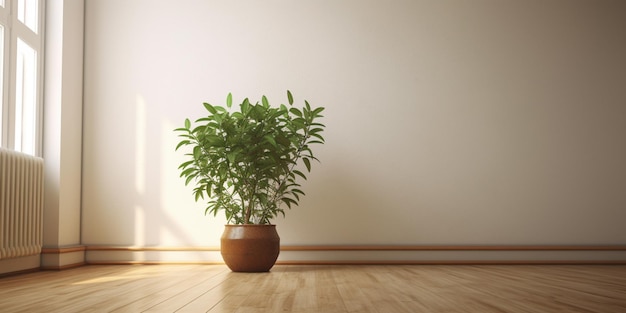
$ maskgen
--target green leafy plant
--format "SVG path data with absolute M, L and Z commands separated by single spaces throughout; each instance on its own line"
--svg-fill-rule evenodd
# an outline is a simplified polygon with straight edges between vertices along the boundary
M 323 132 L 325 125 L 318 122 L 324 107 L 312 108 L 306 99 L 302 108 L 293 107 L 293 95 L 287 90 L 288 106 L 282 104 L 278 107 L 271 107 L 267 98 L 263 96 L 261 102 L 253 104 L 246 98 L 234 109 L 232 105 L 232 94 L 228 94 L 225 107 L 202 103 L 209 114 L 196 120 L 193 126 L 189 119 L 185 120 L 184 127 L 175 129 L 181 139 L 175 150 L 187 146 L 192 147 L 186 155 L 188 159 L 179 166 L 180 176 L 185 178 L 185 185 L 195 182 L 193 192 L 196 201 L 208 199 L 205 214 L 217 215 L 219 211 L 223 211 L 229 224 L 269 224 L 271 219 L 279 215 L 286 215 L 283 209 L 298 205 L 301 197 L 305 195 L 298 180 L 306 180 L 313 160 L 318 161 L 311 149 L 311 145 L 324 143 Z

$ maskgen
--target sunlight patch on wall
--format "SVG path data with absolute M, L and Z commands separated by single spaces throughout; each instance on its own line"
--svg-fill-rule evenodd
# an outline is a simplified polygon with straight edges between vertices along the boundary
M 146 105 L 143 96 L 138 94 L 136 97 L 135 120 L 135 188 L 137 199 L 145 194 L 145 155 L 146 145 L 145 141 L 146 127 Z M 135 220 L 134 231 L 135 233 L 134 244 L 140 246 L 145 245 L 146 241 L 145 234 L 146 234 L 145 223 L 145 209 L 139 204 L 135 204 Z
M 146 232 L 145 225 L 145 214 L 144 209 L 139 205 L 135 205 L 135 233 L 134 244 L 139 246 L 143 246 L 146 244 L 146 240 L 145 236 Z
M 179 138 L 174 129 L 182 126 L 182 120 L 179 124 L 165 119 L 161 123 L 161 145 L 160 156 L 161 160 L 160 169 L 160 189 L 164 191 L 160 195 L 160 201 L 163 212 L 163 224 L 159 230 L 161 243 L 191 245 L 218 245 L 220 236 L 224 229 L 225 219 L 219 214 L 217 218 L 204 215 L 204 201 L 195 202 L 192 192 L 193 188 L 193 182 L 186 187 L 177 166 L 186 160 L 185 153 L 185 148 L 175 151 Z
M 175 151 L 177 137 L 174 130 L 177 126 L 170 121 L 164 120 L 162 123 L 160 140 L 162 144 L 160 153 L 161 155 L 161 176 L 160 181 L 161 185 L 160 189 L 169 191 L 161 193 L 161 202 L 164 207 L 170 207 L 184 205 L 180 200 L 185 198 L 183 193 L 188 189 L 184 187 L 184 182 L 181 178 L 180 180 L 177 165 L 184 161 L 182 155 L 185 153 L 183 149 Z
M 135 114 L 136 118 L 135 125 L 135 186 L 137 194 L 144 194 L 145 190 L 145 153 L 146 145 L 145 141 L 146 135 L 146 105 L 143 96 L 138 94 L 136 97 L 136 110 Z

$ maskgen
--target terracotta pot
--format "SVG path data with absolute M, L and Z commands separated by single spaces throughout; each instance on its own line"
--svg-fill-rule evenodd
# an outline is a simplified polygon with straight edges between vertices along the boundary
M 280 239 L 276 230 L 275 225 L 225 225 L 225 229 L 221 238 L 221 254 L 227 266 L 234 272 L 266 272 L 270 270 L 276 262 L 280 249 Z

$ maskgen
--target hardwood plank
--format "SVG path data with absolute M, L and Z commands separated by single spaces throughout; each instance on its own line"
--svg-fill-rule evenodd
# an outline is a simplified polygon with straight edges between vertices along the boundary
M 163 290 L 167 290 L 178 281 L 188 278 L 192 272 L 179 267 L 163 266 L 133 266 L 127 270 L 123 270 L 124 266 L 118 266 L 120 271 L 111 275 L 97 277 L 73 284 L 71 293 L 66 297 L 55 297 L 46 303 L 46 308 L 60 311 L 67 307 L 75 312 L 110 312 L 118 306 L 124 306 L 157 293 Z
M 370 312 L 375 313 L 379 312 L 375 307 L 368 296 L 369 295 L 362 290 L 371 286 L 367 273 L 371 268 L 371 266 L 366 266 L 360 269 L 357 267 L 347 267 L 338 269 L 335 273 L 335 284 L 340 294 L 347 312 Z
M 91 265 L 60 272 L 44 271 L 0 278 L 0 311 L 5 312 L 245 312 L 509 312 L 626 312 L 626 266 L 620 265 L 368 265 L 355 266 L 335 265 L 276 265 L 270 273 L 232 273 L 224 265 L 169 265 L 95 266 Z
M 316 267 L 315 272 L 315 276 L 317 280 L 316 284 L 317 298 L 317 307 L 318 312 L 346 312 L 346 308 L 338 288 L 335 283 L 335 277 L 337 270 L 333 268 L 321 267 Z
M 186 305 L 177 312 L 234 312 L 247 297 L 255 292 L 254 288 L 260 279 L 271 273 L 234 273 L 230 272 L 225 276 L 223 281 L 218 285 L 210 289 Z
M 144 311 L 139 311 L 137 305 L 139 304 L 134 304 L 128 307 L 129 311 L 127 312 L 174 312 L 182 308 L 206 292 L 206 290 L 210 290 L 221 284 L 227 276 L 230 271 L 224 266 L 212 267 L 205 271 L 199 271 L 194 273 L 194 279 L 185 281 L 180 283 L 174 295 L 166 298 L 165 300 L 155 305 Z M 159 297 L 150 297 L 151 302 Z
M 107 275 L 119 275 L 121 268 L 101 267 L 94 267 L 92 268 L 82 267 L 62 272 L 41 272 L 29 274 L 24 277 L 18 276 L 0 280 L 0 307 L 9 312 L 27 311 L 40 312 L 59 310 L 63 307 L 67 307 L 68 303 L 76 299 L 83 298 L 92 290 L 79 285 L 80 282 L 101 277 L 107 277 Z
M 185 270 L 181 273 L 177 272 L 170 279 L 167 283 L 163 282 L 156 282 L 147 287 L 148 289 L 142 287 L 141 293 L 134 290 L 129 291 L 137 294 L 136 300 L 123 306 L 120 306 L 109 312 L 173 312 L 185 305 L 196 297 L 208 287 L 221 283 L 224 275 L 228 270 L 224 267 L 200 266 L 193 266 L 190 270 Z M 118 298 L 114 297 L 99 305 L 103 308 L 108 308 L 115 307 L 116 302 L 120 302 Z

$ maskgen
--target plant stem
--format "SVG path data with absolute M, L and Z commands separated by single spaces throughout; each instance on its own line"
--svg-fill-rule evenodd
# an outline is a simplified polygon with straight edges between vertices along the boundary
M 293 170 L 301 156 L 302 151 L 307 139 L 308 139 L 308 128 L 309 127 L 305 128 L 305 133 L 303 139 L 298 148 L 295 159 L 295 162 L 291 164 L 288 173 L 292 173 Z M 282 186 L 287 182 L 289 175 L 287 174 L 288 175 L 284 175 L 282 180 L 278 185 L 276 189 L 276 192 L 272 200 L 273 203 L 276 203 L 280 195 L 278 191 L 279 191 Z

